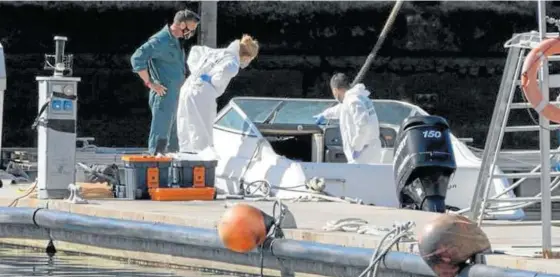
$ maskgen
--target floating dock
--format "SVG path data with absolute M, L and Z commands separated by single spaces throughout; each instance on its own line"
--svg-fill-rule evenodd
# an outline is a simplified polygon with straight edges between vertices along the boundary
M 424 212 L 353 204 L 325 202 L 297 202 L 283 201 L 293 215 L 297 225 L 297 229 L 284 229 L 285 237 L 289 239 L 315 242 L 342 246 L 372 249 L 377 247 L 384 234 L 382 228 L 391 228 L 394 223 L 412 220 L 417 224 L 413 233 L 418 234 L 422 226 L 434 218 L 437 214 Z M 164 223 L 198 228 L 215 229 L 217 223 L 227 207 L 239 202 L 247 202 L 272 215 L 273 202 L 238 200 L 197 201 L 181 202 L 131 201 L 114 199 L 102 200 L 88 200 L 89 204 L 73 204 L 63 200 L 41 200 L 28 198 L 19 200 L 16 207 L 42 208 L 98 217 L 159 223 Z M 539 259 L 541 228 L 539 222 L 523 222 L 485 221 L 483 228 L 491 241 L 493 250 L 506 253 L 485 255 L 486 265 L 554 274 L 560 274 L 560 259 Z M 118 250 L 54 241 L 58 250 L 62 250 L 136 260 L 158 264 L 185 265 L 196 267 L 209 268 L 258 274 L 259 268 L 205 260 L 197 260 L 168 255 Z M 355 231 L 328 231 L 323 228 L 330 222 L 346 218 L 359 218 L 367 221 L 370 233 L 380 232 L 378 234 L 359 234 Z M 22 196 L 17 190 L 25 185 L 6 185 L 0 192 L 0 206 L 5 207 L 11 204 L 15 198 Z M 1 238 L 0 243 L 38 247 L 45 248 L 47 241 L 27 239 L 15 239 Z M 560 222 L 553 222 L 552 232 L 554 251 L 560 251 Z M 414 242 L 403 242 L 398 251 L 416 253 L 417 249 Z M 278 275 L 274 270 L 269 274 Z

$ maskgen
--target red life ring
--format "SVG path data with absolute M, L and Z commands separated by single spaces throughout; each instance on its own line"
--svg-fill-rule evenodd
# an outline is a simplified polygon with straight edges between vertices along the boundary
M 560 53 L 560 38 L 549 38 L 544 40 L 536 47 L 531 50 L 524 60 L 521 77 L 521 86 L 525 96 L 535 111 L 551 121 L 556 123 L 560 123 L 560 108 L 550 104 L 548 100 L 544 99 L 538 85 L 537 74 L 540 68 L 542 55 L 550 56 Z

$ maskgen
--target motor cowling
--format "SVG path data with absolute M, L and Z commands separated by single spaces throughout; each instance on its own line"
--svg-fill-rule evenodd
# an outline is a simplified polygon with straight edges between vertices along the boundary
M 446 211 L 445 198 L 449 182 L 456 169 L 456 165 L 448 123 L 444 118 L 437 116 L 412 116 L 403 121 L 395 142 L 393 167 L 395 182 L 397 186 L 397 194 L 401 207 L 442 213 Z

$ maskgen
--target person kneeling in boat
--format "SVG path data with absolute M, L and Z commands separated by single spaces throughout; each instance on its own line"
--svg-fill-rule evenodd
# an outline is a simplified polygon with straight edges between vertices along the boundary
M 179 151 L 185 153 L 197 153 L 213 145 L 213 125 L 217 112 L 217 104 L 216 99 L 223 94 L 231 79 L 237 75 L 240 69 L 246 68 L 258 54 L 259 48 L 259 43 L 250 36 L 245 34 L 240 40 L 235 40 L 226 48 L 215 49 L 204 46 L 193 46 L 187 59 L 187 65 L 191 73 L 180 89 L 179 104 L 177 112 L 177 132 L 179 143 Z
M 335 73 L 330 80 L 330 85 L 334 98 L 340 103 L 328 109 L 319 114 L 314 116 L 317 124 L 322 124 L 329 119 L 339 119 L 343 148 L 348 163 L 367 164 L 380 163 L 382 151 L 378 118 L 372 100 L 367 97 L 371 94 L 363 84 L 359 83 L 352 87 L 347 76 L 342 73 Z

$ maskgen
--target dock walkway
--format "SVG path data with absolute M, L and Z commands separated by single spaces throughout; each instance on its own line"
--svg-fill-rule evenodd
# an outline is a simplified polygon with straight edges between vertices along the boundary
M 422 227 L 438 214 L 407 210 L 341 203 L 319 202 L 297 202 L 283 201 L 293 215 L 298 228 L 284 230 L 287 238 L 356 247 L 375 248 L 382 236 L 342 232 L 324 231 L 323 227 L 330 221 L 346 218 L 360 218 L 377 227 L 390 228 L 394 222 L 414 221 L 416 223 L 415 234 L 419 234 Z M 272 215 L 273 202 L 229 200 L 177 202 L 133 201 L 111 199 L 107 200 L 89 200 L 89 204 L 72 204 L 62 200 L 51 200 L 23 199 L 18 201 L 18 207 L 44 207 L 48 204 L 48 209 L 53 209 L 94 216 L 165 223 L 204 228 L 214 228 L 227 207 L 237 202 L 247 202 Z M 560 274 L 560 259 L 546 260 L 533 257 L 540 251 L 541 231 L 540 222 L 513 223 L 504 221 L 487 221 L 483 228 L 490 240 L 494 250 L 505 251 L 508 255 L 493 254 L 486 257 L 488 265 Z M 146 257 L 145 253 L 135 254 L 117 250 L 97 249 L 90 247 L 67 245 L 64 250 L 73 250 L 93 254 L 101 254 L 118 257 L 139 258 Z M 19 195 L 14 184 L 0 189 L 0 205 L 7 206 Z M 554 223 L 552 231 L 554 250 L 560 251 L 560 223 Z M 27 240 L 7 239 L 0 239 L 0 243 L 7 243 L 34 246 L 41 246 L 45 244 Z M 198 262 L 199 266 L 210 267 L 220 267 L 215 263 Z M 159 262 L 178 263 L 174 257 L 165 257 Z M 415 248 L 404 245 L 400 251 L 414 251 Z M 155 256 L 150 255 L 150 259 L 155 262 Z M 60 249 L 64 243 L 60 243 L 56 246 Z

